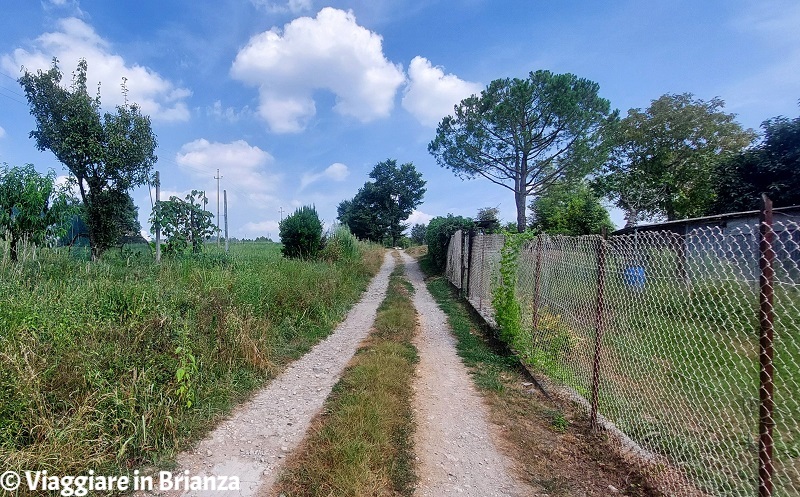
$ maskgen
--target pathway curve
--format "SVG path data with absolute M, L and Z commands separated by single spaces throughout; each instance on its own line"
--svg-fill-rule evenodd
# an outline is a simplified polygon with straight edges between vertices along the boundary
M 475 388 L 467 370 L 456 352 L 455 338 L 451 334 L 446 315 L 439 308 L 424 283 L 424 278 L 415 259 L 402 253 L 407 275 L 415 290 L 413 300 L 420 318 L 421 326 L 415 342 L 420 358 L 415 386 L 415 399 L 416 415 L 415 452 L 418 459 L 418 475 L 417 496 L 440 496 L 452 494 L 481 497 L 498 496 L 533 496 L 532 489 L 516 481 L 511 475 L 512 462 L 498 450 L 494 442 L 486 408 Z
M 367 336 L 373 325 L 378 307 L 385 297 L 390 274 L 395 266 L 394 258 L 387 251 L 382 267 L 359 302 L 351 309 L 346 318 L 332 334 L 291 365 L 268 385 L 239 407 L 192 451 L 181 454 L 177 459 L 179 469 L 172 473 L 179 476 L 187 469 L 190 476 L 239 476 L 240 491 L 215 491 L 161 492 L 156 495 L 191 496 L 218 495 L 247 497 L 267 494 L 285 457 L 301 442 L 313 418 L 321 409 L 332 388 L 359 345 Z

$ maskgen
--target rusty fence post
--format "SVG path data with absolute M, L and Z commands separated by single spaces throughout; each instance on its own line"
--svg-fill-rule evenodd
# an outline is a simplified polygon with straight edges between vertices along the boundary
M 597 421 L 599 398 L 600 367 L 602 347 L 602 341 L 604 329 L 605 307 L 604 297 L 605 287 L 606 255 L 607 231 L 603 228 L 601 237 L 598 239 L 597 248 L 597 291 L 595 325 L 596 323 L 595 344 L 592 378 L 590 423 L 593 430 L 597 430 L 599 426 Z
M 532 328 L 534 334 L 538 330 L 540 297 L 541 275 L 542 249 L 542 234 L 537 236 L 536 249 L 536 257 L 534 281 L 533 309 Z
M 459 294 L 463 299 L 464 295 L 464 288 L 465 278 L 466 262 L 465 253 L 466 235 L 463 230 L 459 230 L 458 232 L 460 236 L 460 246 L 461 250 L 459 255 L 460 257 L 460 275 Z
M 474 230 L 470 229 L 468 233 L 467 244 L 467 269 L 465 289 L 465 298 L 469 301 L 471 292 L 472 278 L 471 274 L 473 269 L 473 252 Z
M 774 264 L 775 260 L 772 201 L 763 193 L 759 227 L 760 309 L 760 338 L 759 343 L 760 373 L 759 442 L 759 497 L 768 497 L 773 495 L 773 485 L 772 478 L 774 470 L 773 459 L 774 440 L 773 435 L 775 424 L 773 415 L 774 407 L 774 369 L 773 364 L 774 342 L 774 311 L 773 307 L 774 285 Z

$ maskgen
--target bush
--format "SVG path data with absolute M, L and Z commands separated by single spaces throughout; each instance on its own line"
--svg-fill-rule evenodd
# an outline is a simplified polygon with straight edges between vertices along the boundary
M 324 260 L 331 262 L 336 262 L 342 260 L 357 260 L 360 256 L 358 241 L 345 225 L 340 225 L 333 228 L 331 233 L 326 237 L 324 247 L 320 253 L 320 257 Z
M 474 222 L 469 218 L 448 214 L 447 217 L 437 217 L 432 219 L 428 225 L 425 238 L 428 246 L 428 252 L 434 268 L 439 272 L 443 272 L 446 267 L 446 262 L 448 245 L 452 234 L 459 230 L 468 230 L 474 228 Z
M 322 224 L 314 206 L 303 206 L 285 219 L 279 225 L 281 241 L 283 245 L 282 252 L 285 257 L 293 258 L 312 259 L 316 257 L 322 246 Z

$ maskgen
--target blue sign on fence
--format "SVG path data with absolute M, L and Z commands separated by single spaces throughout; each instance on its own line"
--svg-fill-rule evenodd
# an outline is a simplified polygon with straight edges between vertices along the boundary
M 629 266 L 624 269 L 623 274 L 623 279 L 626 285 L 636 288 L 644 288 L 646 281 L 645 268 L 642 266 Z

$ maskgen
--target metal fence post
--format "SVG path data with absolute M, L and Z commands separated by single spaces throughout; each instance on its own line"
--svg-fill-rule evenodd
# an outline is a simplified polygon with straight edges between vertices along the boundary
M 601 237 L 598 241 L 597 248 L 597 277 L 596 324 L 595 345 L 592 378 L 590 425 L 593 430 L 597 430 L 599 427 L 597 420 L 599 399 L 598 401 L 600 375 L 601 347 L 604 328 L 604 317 L 605 309 L 604 300 L 606 259 L 605 255 L 606 251 L 607 231 L 603 228 Z
M 542 243 L 542 234 L 537 236 L 536 249 L 537 254 L 535 267 L 533 305 L 533 312 L 532 327 L 534 333 L 538 330 L 539 314 L 539 308 L 541 277 Z
M 774 268 L 775 252 L 773 248 L 774 239 L 772 201 L 763 193 L 759 227 L 760 309 L 760 379 L 759 436 L 759 497 L 768 497 L 773 495 L 773 450 L 774 446 L 773 431 L 775 424 L 773 416 L 774 404 L 773 392 L 774 386 L 773 382 L 774 324 L 773 296 Z
M 465 287 L 464 288 L 465 298 L 469 300 L 471 289 L 472 280 L 471 279 L 471 275 L 473 264 L 473 248 L 474 230 L 470 229 L 468 233 L 466 251 L 467 249 L 467 270 Z
M 462 298 L 466 296 L 466 288 L 464 288 L 465 283 L 469 277 L 469 268 L 467 264 L 467 257 L 469 257 L 469 246 L 467 245 L 468 241 L 468 234 L 463 230 L 458 230 L 461 235 L 461 296 Z

